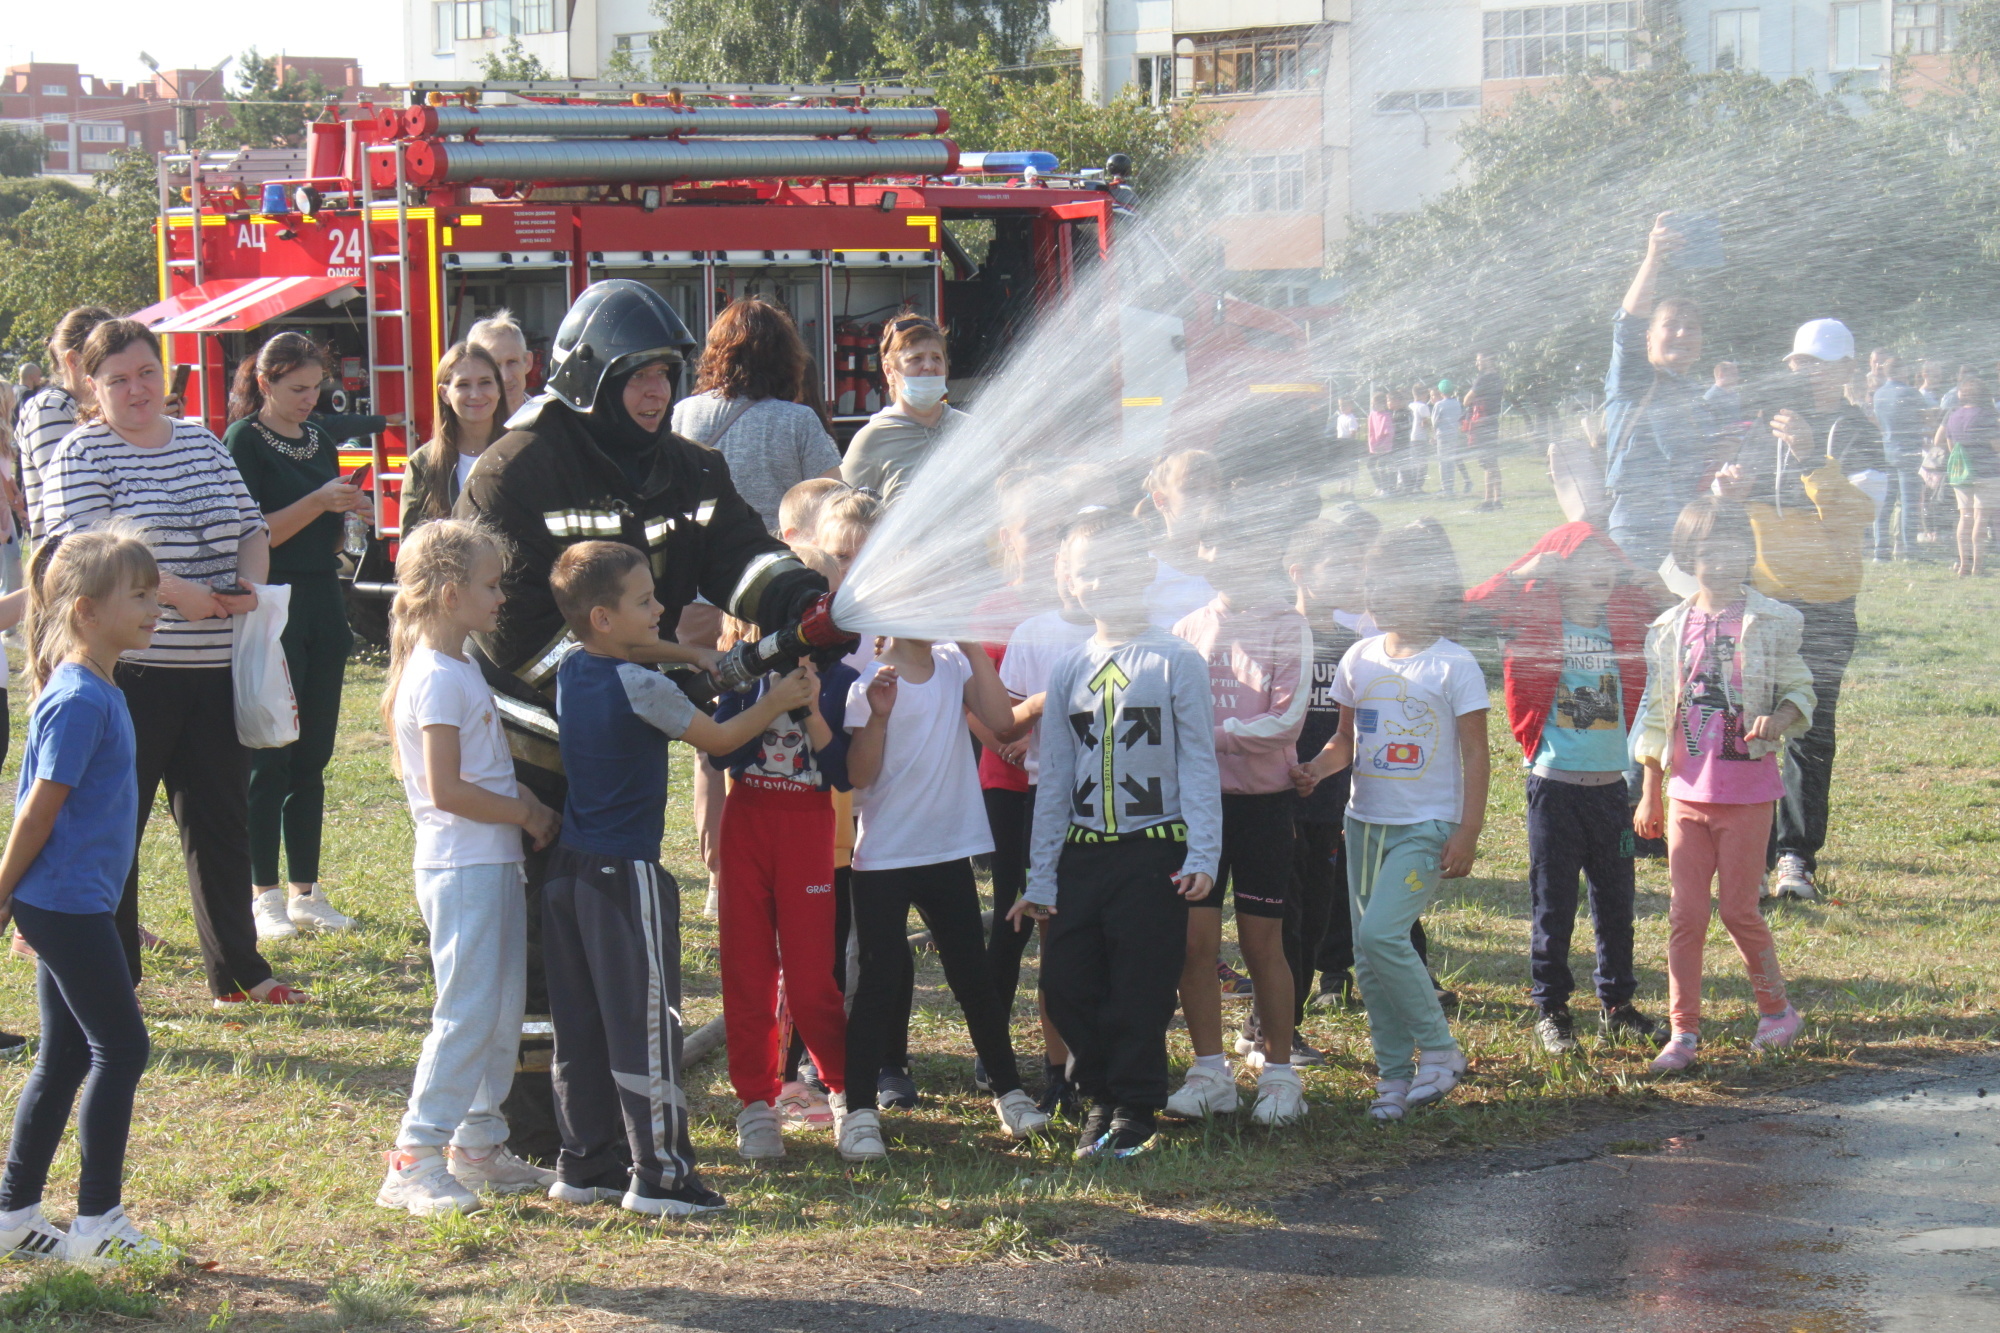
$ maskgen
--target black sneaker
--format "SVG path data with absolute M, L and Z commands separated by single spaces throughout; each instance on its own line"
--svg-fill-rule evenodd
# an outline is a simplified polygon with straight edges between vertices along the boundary
M 1295 1067 L 1314 1067 L 1323 1066 L 1325 1062 L 1325 1054 L 1295 1034 L 1293 1038 L 1291 1064 Z
M 1053 1117 L 1059 1115 L 1074 1122 L 1081 1113 L 1081 1097 L 1067 1076 L 1063 1065 L 1046 1065 L 1043 1090 L 1037 1102 L 1037 1108 L 1044 1114 Z
M 1143 1152 L 1149 1147 L 1155 1133 L 1154 1111 L 1121 1109 L 1113 1117 L 1110 1134 L 1100 1143 L 1096 1155 L 1121 1160 L 1127 1159 Z
M 973 1080 L 976 1090 L 989 1093 L 993 1090 L 982 1059 L 975 1057 L 973 1072 Z
M 1320 992 L 1316 998 L 1316 1003 L 1325 1008 L 1353 1009 L 1357 1007 L 1358 997 L 1352 972 L 1343 972 L 1339 974 L 1328 973 L 1324 975 Z
M 1537 1041 L 1546 1053 L 1555 1056 L 1565 1055 L 1575 1050 L 1577 1043 L 1575 1035 L 1573 1017 L 1565 1004 L 1539 1009 L 1534 1028 Z
M 692 1175 L 681 1185 L 671 1190 L 634 1176 L 619 1202 L 625 1210 L 656 1216 L 687 1216 L 723 1210 L 729 1206 L 723 1196 L 706 1187 L 697 1176 Z
M 885 1066 L 878 1073 L 877 1104 L 879 1109 L 912 1110 L 920 1105 L 921 1097 L 907 1067 Z
M 0 1059 L 9 1059 L 23 1055 L 28 1047 L 28 1038 L 16 1033 L 0 1031 Z
M 1441 984 L 1434 975 L 1427 973 L 1436 996 L 1442 1009 L 1448 1013 L 1455 1013 L 1459 1002 L 1459 998 L 1456 992 L 1448 989 Z
M 1648 1016 L 1629 1001 L 1616 1006 L 1605 1006 L 1601 1008 L 1600 1021 L 1606 1040 L 1615 1040 L 1626 1034 L 1634 1035 L 1653 1045 L 1661 1045 L 1668 1035 L 1665 1025 L 1658 1020 Z
M 560 1173 L 547 1192 L 549 1198 L 574 1204 L 586 1204 L 618 1201 L 624 1196 L 632 1182 L 629 1169 L 621 1166 L 585 1181 L 572 1181 L 563 1179 Z
M 1110 1105 L 1100 1103 L 1091 1106 L 1085 1118 L 1074 1155 L 1078 1159 L 1092 1157 L 1111 1132 L 1116 1109 Z

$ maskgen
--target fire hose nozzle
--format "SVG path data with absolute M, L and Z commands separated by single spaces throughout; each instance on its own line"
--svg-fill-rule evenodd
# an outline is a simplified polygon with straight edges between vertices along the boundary
M 757 679 L 770 671 L 784 669 L 820 651 L 838 648 L 855 641 L 858 637 L 840 629 L 832 619 L 833 594 L 822 593 L 807 607 L 797 622 L 752 641 L 738 643 L 718 664 L 717 677 L 721 688 L 740 691 L 748 689 Z

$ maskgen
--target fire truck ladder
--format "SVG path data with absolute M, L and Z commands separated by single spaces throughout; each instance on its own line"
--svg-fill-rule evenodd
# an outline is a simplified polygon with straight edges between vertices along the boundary
M 413 401 L 413 359 L 415 354 L 409 311 L 412 292 L 408 244 L 408 195 L 401 143 L 365 145 L 359 174 L 364 301 L 367 314 L 368 379 L 371 405 L 379 414 L 384 403 L 383 384 L 392 378 L 400 385 L 402 411 L 387 415 L 389 427 L 402 427 L 407 451 L 412 446 L 407 437 Z M 373 242 L 376 211 L 371 154 L 388 154 L 394 162 L 394 247 L 378 252 Z M 402 473 L 388 470 L 388 445 L 383 433 L 373 436 L 373 528 L 382 538 L 400 537 L 400 527 L 387 526 L 386 480 L 402 481 Z M 394 264 L 396 309 L 381 309 L 380 266 Z M 393 342 L 401 359 L 396 363 L 383 362 L 384 342 Z M 384 339 L 385 323 L 394 338 Z

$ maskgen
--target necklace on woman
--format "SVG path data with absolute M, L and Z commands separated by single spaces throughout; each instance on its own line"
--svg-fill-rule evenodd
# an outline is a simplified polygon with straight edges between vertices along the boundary
M 302 423 L 305 434 L 301 441 L 290 440 L 267 427 L 259 416 L 250 419 L 254 428 L 268 445 L 282 455 L 296 461 L 303 461 L 311 458 L 318 452 L 319 442 L 314 434 L 310 423 Z

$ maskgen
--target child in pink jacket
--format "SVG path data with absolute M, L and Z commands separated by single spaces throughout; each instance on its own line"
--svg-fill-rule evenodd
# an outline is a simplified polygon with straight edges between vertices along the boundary
M 1175 633 L 1199 649 L 1209 662 L 1222 793 L 1223 851 L 1216 886 L 1234 893 L 1239 942 L 1252 977 L 1262 1052 L 1251 1043 L 1238 1043 L 1252 1067 L 1261 1067 L 1252 1119 L 1263 1126 L 1289 1124 L 1306 1110 L 1298 1077 L 1291 1064 L 1294 1018 L 1293 979 L 1284 950 L 1283 929 L 1291 886 L 1296 798 L 1289 776 L 1310 696 L 1308 680 L 1313 651 L 1310 626 L 1295 608 L 1284 578 L 1281 552 L 1268 542 L 1241 538 L 1241 523 L 1224 532 L 1208 575 L 1220 593 L 1176 624 Z M 1213 964 L 1220 947 L 1222 891 L 1190 909 L 1187 959 L 1180 987 L 1181 1001 L 1196 1059 L 1181 1090 L 1169 1099 L 1166 1112 L 1186 1119 L 1228 1113 L 1237 1107 L 1236 1085 L 1223 1053 L 1220 988 Z

